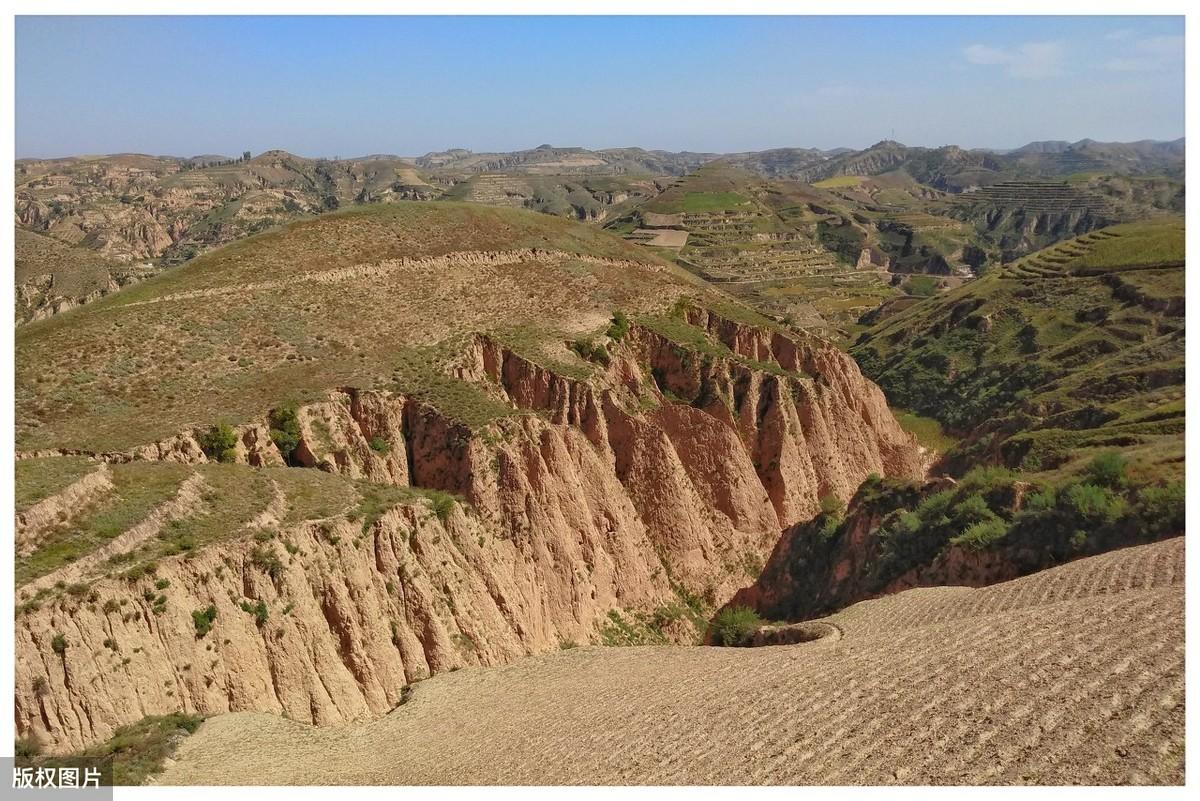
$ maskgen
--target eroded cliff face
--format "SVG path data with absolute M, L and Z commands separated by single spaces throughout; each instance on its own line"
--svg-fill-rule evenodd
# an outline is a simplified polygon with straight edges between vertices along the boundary
M 482 335 L 468 343 L 454 369 L 455 377 L 481 387 L 515 411 L 475 431 L 413 396 L 344 387 L 297 411 L 302 436 L 291 463 L 382 484 L 444 490 L 464 499 L 449 515 L 435 515 L 421 500 L 396 506 L 371 524 L 344 515 L 287 528 L 267 515 L 246 531 L 193 553 L 160 561 L 153 577 L 97 577 L 85 593 L 63 593 L 17 620 L 17 721 L 21 734 L 35 733 L 51 751 L 71 750 L 108 737 L 117 725 L 176 709 L 209 713 L 257 709 L 321 725 L 382 714 L 399 702 L 406 683 L 463 665 L 503 663 L 521 655 L 594 639 L 611 610 L 652 610 L 677 601 L 680 590 L 718 606 L 754 578 L 785 528 L 813 516 L 826 493 L 847 499 L 869 473 L 916 478 L 923 470 L 918 447 L 893 419 L 879 389 L 862 377 L 852 359 L 821 340 L 799 339 L 693 309 L 686 320 L 722 346 L 706 353 L 680 345 L 649 328 L 633 326 L 598 375 L 585 379 L 561 375 Z M 206 459 L 193 430 L 128 454 L 103 454 L 106 460 L 156 459 L 198 464 Z M 283 464 L 264 420 L 239 427 L 235 461 L 254 466 Z M 216 607 L 212 631 L 200 637 L 191 614 Z M 242 605 L 267 609 L 261 625 Z M 66 649 L 55 650 L 55 633 L 65 636 Z
M 589 568 L 581 549 L 555 555 L 556 570 L 546 570 L 546 556 L 497 537 L 476 518 L 456 509 L 444 522 L 426 508 L 412 504 L 389 511 L 364 534 L 361 524 L 345 520 L 306 524 L 261 543 L 249 538 L 205 549 L 191 558 L 163 560 L 153 575 L 133 581 L 111 577 L 92 583 L 87 596 L 62 598 L 22 617 L 17 623 L 16 716 L 22 735 L 35 734 L 53 751 L 76 749 L 110 736 L 116 726 L 177 708 L 212 713 L 249 709 L 271 712 L 321 725 L 379 715 L 398 705 L 404 686 L 431 674 L 468 665 L 501 663 L 530 652 L 559 646 L 557 636 L 588 637 L 591 621 L 636 588 L 639 601 L 670 596 L 664 579 L 652 580 L 643 561 L 621 566 L 620 584 L 608 554 L 597 555 L 585 582 L 576 579 Z M 202 636 L 191 615 L 211 607 L 217 610 L 210 631 Z M 268 552 L 279 562 L 276 568 L 261 555 Z M 153 602 L 160 594 L 168 599 L 161 607 Z M 580 595 L 577 583 L 591 586 Z
M 129 266 L 125 269 L 113 271 L 103 278 L 103 283 L 86 292 L 65 294 L 56 287 L 53 275 L 39 275 L 18 284 L 15 289 L 16 299 L 16 326 L 50 317 L 104 297 L 125 287 L 139 282 L 158 273 L 157 268 L 147 264 Z
M 1035 211 L 1011 207 L 994 207 L 971 215 L 963 215 L 966 220 L 973 223 L 979 232 L 999 247 L 1002 261 L 1010 261 L 1059 241 L 1084 234 L 1116 222 L 1111 215 L 1102 214 L 1089 208 L 1072 208 L 1055 211 Z

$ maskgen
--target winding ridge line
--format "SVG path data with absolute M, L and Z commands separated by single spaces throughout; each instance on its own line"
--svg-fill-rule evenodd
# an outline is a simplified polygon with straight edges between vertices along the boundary
M 643 269 L 658 272 L 667 270 L 663 266 L 647 262 L 594 256 L 566 251 L 529 248 L 504 251 L 462 251 L 434 257 L 389 259 L 376 263 L 322 271 L 302 272 L 284 279 L 172 293 L 155 298 L 125 304 L 124 309 L 160 303 L 202 298 L 243 295 L 249 291 L 284 289 L 300 282 L 334 284 L 357 279 L 386 277 L 397 272 L 444 269 L 467 266 L 488 268 L 517 263 L 540 261 L 575 261 L 602 266 Z

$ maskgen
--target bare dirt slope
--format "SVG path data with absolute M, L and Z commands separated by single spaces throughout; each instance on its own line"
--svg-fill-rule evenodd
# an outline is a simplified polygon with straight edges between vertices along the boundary
M 411 699 L 386 717 L 363 725 L 317 729 L 269 715 L 242 713 L 214 717 L 181 746 L 160 784 L 385 783 L 731 783 L 996 783 L 1181 783 L 1184 769 L 1184 542 L 1178 538 L 1097 556 L 993 587 L 918 589 L 851 607 L 828 619 L 840 633 L 803 645 L 742 649 L 690 647 L 590 648 L 522 660 L 506 667 L 457 671 L 418 684 Z

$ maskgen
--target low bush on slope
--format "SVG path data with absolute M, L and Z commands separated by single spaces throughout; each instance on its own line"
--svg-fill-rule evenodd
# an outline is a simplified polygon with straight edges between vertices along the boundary
M 1040 570 L 1071 559 L 1183 533 L 1185 510 L 1183 482 L 1174 480 L 1145 480 L 1132 475 L 1125 455 L 1112 450 L 1094 456 L 1079 472 L 1057 477 L 1037 477 L 1000 467 L 977 467 L 957 481 L 920 486 L 912 482 L 871 477 L 860 487 L 843 518 L 835 508 L 785 533 L 785 542 L 774 554 L 757 583 L 756 612 L 772 619 L 807 619 L 887 591 L 914 585 L 985 584 Z
M 143 785 L 149 777 L 162 770 L 164 761 L 172 756 L 181 740 L 194 732 L 204 720 L 204 716 L 179 712 L 171 714 L 147 717 L 136 723 L 120 727 L 108 741 L 67 757 L 39 757 L 40 746 L 36 741 L 28 739 L 18 741 L 16 765 L 42 768 L 92 766 L 101 769 L 101 783 L 107 785 Z

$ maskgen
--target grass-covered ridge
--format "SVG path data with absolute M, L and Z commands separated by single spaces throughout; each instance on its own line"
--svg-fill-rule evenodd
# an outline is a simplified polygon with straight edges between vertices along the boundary
M 186 465 L 156 460 L 109 464 L 113 488 L 57 526 L 43 532 L 31 553 L 16 555 L 14 568 L 19 610 L 31 611 L 65 592 L 78 597 L 86 596 L 93 581 L 121 576 L 135 578 L 153 572 L 159 562 L 176 557 L 186 558 L 210 546 L 263 535 L 257 519 L 273 505 L 268 533 L 307 523 L 337 519 L 359 523 L 365 535 L 388 511 L 402 505 L 424 506 L 444 521 L 461 499 L 437 490 L 376 484 L 314 469 L 279 467 L 255 468 L 237 464 Z M 30 461 L 36 469 L 18 472 L 16 487 L 20 496 L 60 471 L 58 461 L 73 467 L 75 457 L 52 457 Z M 145 538 L 114 549 L 105 559 L 90 556 L 140 524 L 156 520 Z M 31 582 L 77 564 L 67 581 L 44 581 L 36 594 L 29 586 Z M 188 481 L 195 491 L 181 504 L 178 496 Z
M 16 489 L 15 506 L 18 513 L 63 490 L 97 468 L 97 463 L 85 457 L 61 457 L 57 458 L 34 458 L 17 461 L 15 467 L 15 485 Z
M 681 293 L 703 292 L 693 277 L 604 231 L 533 212 L 450 203 L 407 203 L 363 207 L 324 216 L 246 239 L 199 257 L 184 266 L 75 311 L 23 327 L 16 336 L 17 448 L 75 448 L 88 451 L 122 450 L 171 436 L 186 427 L 245 422 L 286 404 L 309 402 L 337 385 L 425 392 L 431 405 L 460 406 L 456 384 L 438 380 L 451 369 L 454 345 L 479 332 L 517 339 L 522 351 L 572 363 L 563 341 L 605 324 L 615 308 L 638 314 L 668 308 Z M 508 251 L 531 247 L 564 255 L 507 263 L 452 262 L 448 265 L 406 266 L 398 260 L 465 252 Z M 632 261 L 633 265 L 573 259 L 571 253 Z M 344 270 L 381 265 L 391 265 L 375 272 Z
M 909 571 L 927 566 L 950 546 L 973 551 L 1003 550 L 1025 573 L 1079 556 L 1180 534 L 1184 526 L 1184 489 L 1181 481 L 1148 481 L 1132 478 L 1126 457 L 1120 451 L 1105 451 L 1093 456 L 1077 474 L 1062 478 L 1029 481 L 1026 475 L 1002 468 L 982 467 L 970 470 L 956 486 L 919 496 L 904 487 L 890 487 L 884 482 L 868 483 L 859 491 L 858 504 L 873 505 L 884 519 L 874 534 L 881 546 L 873 568 L 873 579 L 881 588 Z
M 866 331 L 851 350 L 865 373 L 881 385 L 894 405 L 934 418 L 964 439 L 950 452 L 949 466 L 959 471 L 983 459 L 1030 471 L 1070 470 L 1102 448 L 1119 447 L 1128 451 L 1133 470 L 1175 476 L 1182 472 L 1184 415 L 1183 220 L 1178 217 L 1106 228 L 1041 251 L 945 294 L 916 303 Z

